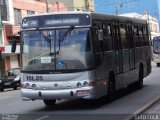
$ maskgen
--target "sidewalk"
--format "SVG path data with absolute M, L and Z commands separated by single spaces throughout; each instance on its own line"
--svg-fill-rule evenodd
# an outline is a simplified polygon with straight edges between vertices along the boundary
M 159 100 L 157 101 L 156 102 L 156 103 L 148 109 L 147 110 L 142 113 L 144 114 L 158 114 L 156 115 L 160 114 L 160 100 Z

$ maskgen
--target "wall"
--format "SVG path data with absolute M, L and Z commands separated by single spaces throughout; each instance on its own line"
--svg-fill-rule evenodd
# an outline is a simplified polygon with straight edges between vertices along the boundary
M 19 9 L 23 10 L 22 11 L 22 17 L 23 17 L 27 14 L 26 11 L 26 10 L 35 11 L 39 13 L 42 13 L 46 11 L 46 4 L 45 3 L 32 0 L 13 0 L 13 7 Z
M 86 8 L 85 5 L 85 1 L 87 0 L 48 0 L 50 4 L 54 4 L 52 3 L 56 4 L 57 2 L 64 5 L 65 6 L 67 11 L 74 11 L 78 9 L 83 10 L 87 9 Z M 89 10 L 94 11 L 94 0 L 88 0 L 90 8 L 89 9 Z M 63 8 L 62 6 L 61 10 Z M 63 11 L 65 11 L 64 9 Z
M 19 67 L 19 62 L 16 61 L 18 61 L 18 57 L 16 56 L 10 56 L 11 66 L 11 68 L 15 68 Z
M 49 8 L 50 13 L 51 12 L 54 12 L 61 11 L 59 12 L 64 11 L 73 11 L 73 7 L 72 9 L 73 5 L 73 0 L 48 0 L 48 2 L 52 7 L 53 5 L 54 9 Z M 59 9 L 58 11 L 57 3 L 58 3 Z
M 75 11 L 77 7 L 78 9 L 83 10 L 84 10 L 85 12 L 87 4 L 87 2 L 89 6 L 87 7 L 89 7 L 88 10 L 89 11 L 94 11 L 94 0 L 81 0 L 77 2 L 77 0 L 73 0 L 74 6 Z

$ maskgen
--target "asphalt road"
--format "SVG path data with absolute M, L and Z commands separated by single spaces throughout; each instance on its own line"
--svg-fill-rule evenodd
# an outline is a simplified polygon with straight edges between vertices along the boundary
M 55 107 L 49 107 L 51 108 L 45 107 L 45 106 L 42 101 L 22 101 L 21 99 L 20 92 L 19 90 L 13 91 L 12 89 L 8 89 L 3 92 L 0 92 L 0 112 L 1 114 L 0 119 L 5 120 L 5 118 L 8 118 L 16 120 L 67 120 L 90 119 L 95 120 L 99 119 L 103 120 L 121 120 L 127 118 L 127 116 L 131 115 L 144 106 L 149 102 L 159 96 L 160 87 L 160 68 L 154 67 L 153 68 L 152 73 L 148 77 L 144 79 L 144 85 L 143 89 L 140 90 L 128 91 L 127 90 L 119 91 L 117 95 L 117 99 L 112 102 L 108 102 L 106 98 L 103 98 L 95 101 L 79 100 L 68 100 L 58 101 Z

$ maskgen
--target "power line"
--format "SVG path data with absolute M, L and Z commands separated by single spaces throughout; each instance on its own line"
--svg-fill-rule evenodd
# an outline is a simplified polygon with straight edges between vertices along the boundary
M 94 7 L 102 7 L 113 6 L 118 5 L 125 4 L 137 1 L 140 1 L 138 0 L 130 0 L 126 1 L 117 3 L 106 4 L 100 5 L 94 5 Z

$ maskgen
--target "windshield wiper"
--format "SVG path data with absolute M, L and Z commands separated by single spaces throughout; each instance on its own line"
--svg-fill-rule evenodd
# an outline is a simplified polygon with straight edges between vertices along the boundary
M 65 40 L 68 35 L 69 34 L 70 34 L 75 27 L 74 26 L 70 26 L 64 33 L 62 36 L 61 38 L 60 36 L 59 42 L 61 42 Z
M 44 37 L 42 38 L 46 38 L 44 39 L 49 43 L 51 43 L 51 39 L 45 35 L 42 31 L 39 30 L 40 34 Z
M 51 38 L 47 36 L 41 31 L 38 29 L 38 30 L 42 36 L 49 44 L 50 48 L 50 53 L 49 51 L 51 57 L 52 54 L 51 49 Z

